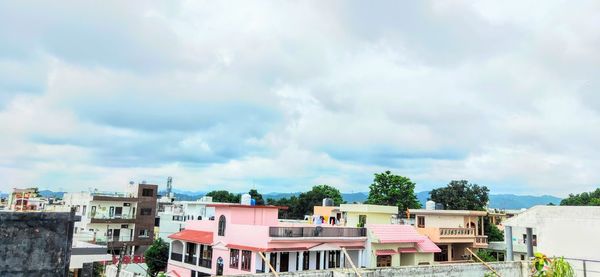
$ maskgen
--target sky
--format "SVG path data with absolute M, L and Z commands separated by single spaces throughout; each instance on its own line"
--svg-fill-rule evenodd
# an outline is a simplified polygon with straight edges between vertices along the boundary
M 417 192 L 443 186 L 451 180 L 462 179 L 489 187 L 492 193 L 567 195 L 595 189 L 600 177 L 600 5 L 599 1 L 471 1 L 125 1 L 0 1 L 0 191 L 31 186 L 61 191 L 120 190 L 130 181 L 156 183 L 163 188 L 169 175 L 176 189 L 195 191 L 222 189 L 239 192 L 254 188 L 262 192 L 302 192 L 317 184 L 329 184 L 345 192 L 367 191 L 375 173 L 388 170 L 413 179 Z

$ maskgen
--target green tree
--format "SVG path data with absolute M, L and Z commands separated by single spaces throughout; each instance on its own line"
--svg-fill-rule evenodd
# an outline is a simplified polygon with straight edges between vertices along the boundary
M 241 198 L 241 194 L 237 194 L 231 193 L 225 190 L 219 190 L 215 191 L 212 191 L 206 194 L 206 196 L 210 196 L 213 198 L 213 202 L 232 203 L 239 203 Z
M 312 214 L 314 206 L 321 205 L 324 198 L 332 198 L 336 206 L 344 202 L 342 196 L 339 190 L 329 185 L 316 185 L 318 186 L 313 186 L 311 190 L 306 192 L 301 193 L 297 196 L 292 196 L 289 198 L 283 198 L 275 200 L 273 199 L 268 199 L 267 204 L 288 207 L 288 210 L 284 210 L 280 211 L 280 217 L 290 219 L 303 219 L 305 215 Z
M 484 234 L 488 236 L 488 240 L 491 241 L 504 241 L 504 232 L 499 229 L 493 224 L 491 224 L 491 222 L 487 216 L 484 220 Z
M 464 180 L 457 181 L 453 180 L 446 187 L 434 189 L 430 193 L 431 200 L 435 202 L 444 204 L 445 208 L 449 210 L 484 210 L 489 200 L 489 189 L 485 186 L 480 186 L 476 184 L 471 184 Z
M 485 249 L 479 249 L 476 253 L 476 254 L 479 258 L 485 262 L 496 262 L 497 260 L 497 258 L 492 255 L 491 251 L 489 251 Z
M 263 198 L 262 194 L 261 194 L 255 189 L 251 189 L 248 193 L 251 197 L 251 198 L 255 200 L 257 206 L 258 205 L 263 205 L 265 204 L 265 200 Z
M 569 194 L 569 196 L 561 201 L 560 204 L 562 206 L 600 206 L 600 188 L 599 188 L 592 192 L 584 192 L 580 194 Z
M 160 238 L 157 238 L 153 243 L 144 253 L 145 260 L 148 268 L 148 272 L 151 276 L 155 277 L 159 272 L 167 270 L 166 268 L 169 256 L 169 244 L 165 242 Z
M 399 208 L 400 214 L 409 208 L 420 208 L 421 206 L 414 192 L 415 187 L 415 183 L 405 176 L 394 175 L 389 171 L 386 172 L 378 174 L 376 172 L 373 184 L 370 185 L 370 190 L 366 203 L 369 204 L 395 206 Z

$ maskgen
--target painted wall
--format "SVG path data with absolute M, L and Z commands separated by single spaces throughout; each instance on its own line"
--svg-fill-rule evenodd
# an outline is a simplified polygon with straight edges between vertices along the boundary
M 371 245 L 367 263 L 366 262 L 367 267 L 377 267 L 377 258 L 376 254 L 375 254 L 377 250 L 384 250 L 391 249 L 396 250 L 399 248 L 406 248 L 415 247 L 414 243 L 393 243 L 385 244 L 375 243 L 371 243 Z M 400 254 L 392 255 L 392 266 L 401 266 L 400 258 Z
M 347 223 L 346 221 L 346 226 L 351 227 L 357 227 L 359 222 L 359 215 L 366 215 L 366 224 L 390 224 L 391 222 L 391 216 L 390 214 L 380 213 L 368 212 L 364 213 L 356 212 L 347 212 L 346 217 Z

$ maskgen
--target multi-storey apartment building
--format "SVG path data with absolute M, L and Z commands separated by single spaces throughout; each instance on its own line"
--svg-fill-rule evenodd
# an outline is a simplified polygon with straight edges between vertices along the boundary
M 120 251 L 130 254 L 141 254 L 145 248 L 153 242 L 154 236 L 154 227 L 157 203 L 157 185 L 145 184 L 129 185 L 126 192 L 97 192 L 65 193 L 63 199 L 67 208 L 75 207 L 77 215 L 81 215 L 81 221 L 75 224 L 75 234 L 77 238 L 108 246 L 109 252 L 114 254 Z
M 200 220 L 214 218 L 215 212 L 215 208 L 206 206 L 213 203 L 211 197 L 203 197 L 195 201 L 170 201 L 167 203 L 159 201 L 158 219 L 158 237 L 169 243 L 172 240 L 168 237 L 172 234 L 181 231 L 184 227 L 186 221 L 193 220 Z
M 487 248 L 488 244 L 487 237 L 484 232 L 484 218 L 488 213 L 484 211 L 450 210 L 420 209 L 409 209 L 410 216 L 415 215 L 415 226 L 420 233 L 429 237 L 442 251 L 435 254 L 434 259 L 439 262 L 451 261 L 470 260 L 470 254 L 465 248 Z
M 8 210 L 17 211 L 40 211 L 44 210 L 45 205 L 49 202 L 47 199 L 40 197 L 39 193 L 37 188 L 28 188 L 24 189 L 14 188 L 11 194 L 9 194 L 7 206 L 8 206 Z
M 367 263 L 363 261 L 365 244 L 367 237 L 365 228 L 283 223 L 278 221 L 278 210 L 286 207 L 245 205 L 239 204 L 215 204 L 206 205 L 215 208 L 215 219 L 187 221 L 183 231 L 171 235 L 170 256 L 167 272 L 180 276 L 199 276 L 244 274 L 270 271 L 269 263 L 278 272 L 287 272 L 344 267 L 349 267 L 348 258 L 359 266 Z M 270 262 L 265 263 L 261 254 Z M 343 247 L 349 256 L 345 257 Z

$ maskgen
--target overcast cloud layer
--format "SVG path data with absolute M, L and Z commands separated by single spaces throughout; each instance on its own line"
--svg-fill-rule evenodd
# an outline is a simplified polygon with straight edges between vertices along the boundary
M 437 2 L 419 1 L 166 1 L 157 5 L 146 2 L 100 1 L 98 5 L 76 1 L 1 1 L 0 6 L 0 191 L 27 186 L 72 191 L 96 187 L 103 190 L 118 190 L 131 180 L 164 184 L 167 176 L 173 176 L 176 188 L 203 191 L 218 189 L 241 191 L 254 187 L 264 192 L 304 191 L 314 184 L 328 183 L 344 191 L 367 191 L 374 173 L 389 170 L 416 180 L 418 191 L 441 186 L 453 179 L 465 179 L 490 187 L 493 193 L 542 194 L 560 195 L 593 189 L 600 178 L 600 1 L 496 1 L 441 1 Z

